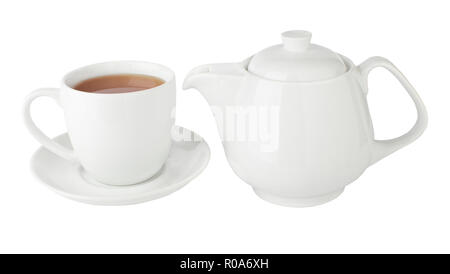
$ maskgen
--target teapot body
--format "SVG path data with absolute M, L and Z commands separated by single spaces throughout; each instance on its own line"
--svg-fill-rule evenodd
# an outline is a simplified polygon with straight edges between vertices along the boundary
M 414 88 L 400 71 L 387 59 L 380 57 L 371 57 L 356 67 L 347 57 L 339 56 L 345 63 L 347 71 L 333 78 L 316 81 L 295 82 L 266 79 L 247 70 L 250 58 L 240 63 L 228 63 L 203 65 L 192 70 L 185 79 L 183 88 L 197 88 L 209 103 L 215 117 L 222 140 L 227 159 L 234 172 L 242 179 L 253 187 L 256 194 L 267 201 L 286 206 L 304 207 L 318 205 L 338 197 L 347 185 L 359 177 L 367 167 L 416 140 L 426 129 L 428 118 L 425 106 Z M 417 119 L 415 125 L 403 135 L 389 140 L 374 140 L 374 132 L 367 103 L 368 75 L 375 67 L 383 67 L 392 73 L 399 81 L 411 97 L 417 110 Z
M 370 165 L 373 131 L 366 100 L 366 94 L 362 87 L 358 70 L 348 61 L 351 67 L 348 72 L 334 79 L 308 83 L 282 82 L 265 79 L 247 72 L 235 95 L 233 106 L 224 106 L 225 117 L 232 121 L 241 120 L 233 125 L 218 120 L 219 129 L 222 133 L 224 149 L 229 163 L 236 174 L 255 189 L 258 194 L 297 199 L 326 196 L 342 191 L 345 186 L 356 179 Z M 234 111 L 234 118 L 230 111 Z

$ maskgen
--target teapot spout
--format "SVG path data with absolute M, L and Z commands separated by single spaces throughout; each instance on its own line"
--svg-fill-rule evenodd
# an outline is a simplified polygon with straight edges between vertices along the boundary
M 186 77 L 183 84 L 183 89 L 195 88 L 199 91 L 211 106 L 218 106 L 233 105 L 234 103 L 235 95 L 238 91 L 246 72 L 244 63 L 222 63 L 220 64 L 211 64 L 200 66 L 192 70 Z

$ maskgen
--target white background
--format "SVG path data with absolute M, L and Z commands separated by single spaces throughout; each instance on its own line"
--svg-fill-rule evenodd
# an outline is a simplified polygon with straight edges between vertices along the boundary
M 302 252 L 450 252 L 450 202 L 449 149 L 450 135 L 449 44 L 450 9 L 445 1 L 242 1 L 79 1 L 16 1 L 1 1 L 0 8 L 0 169 L 0 252 L 7 252 L 245 252 Z M 429 111 L 430 123 L 424 135 L 414 143 L 372 166 L 336 200 L 314 208 L 286 208 L 270 204 L 258 198 L 249 187 L 234 174 L 226 161 L 213 118 L 206 102 L 196 90 L 180 90 L 183 78 L 191 68 L 204 63 L 239 61 L 270 45 L 280 42 L 279 33 L 292 29 L 306 29 L 313 32 L 313 42 L 330 48 L 349 57 L 357 64 L 374 55 L 386 56 L 406 75 L 419 92 Z M 52 192 L 33 177 L 29 169 L 29 158 L 39 145 L 28 133 L 23 125 L 20 112 L 23 98 L 34 89 L 41 87 L 56 87 L 64 73 L 81 66 L 102 61 L 123 59 L 142 60 L 165 64 L 176 72 L 178 89 L 177 100 L 177 123 L 194 130 L 204 137 L 211 147 L 211 159 L 209 165 L 201 175 L 179 191 L 161 199 L 137 205 L 116 207 L 94 206 L 71 201 Z M 378 68 L 370 76 L 369 103 L 377 138 L 392 138 L 406 132 L 415 122 L 415 109 L 407 94 L 388 72 Z M 52 137 L 65 131 L 61 110 L 49 99 L 38 99 L 33 106 L 32 112 L 38 125 Z

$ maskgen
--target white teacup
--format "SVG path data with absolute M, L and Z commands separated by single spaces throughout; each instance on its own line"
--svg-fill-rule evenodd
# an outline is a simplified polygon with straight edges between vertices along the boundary
M 127 185 L 141 182 L 155 175 L 162 167 L 168 156 L 171 145 L 171 130 L 174 123 L 173 111 L 175 107 L 175 80 L 174 73 L 166 67 L 158 64 L 136 61 L 118 61 L 91 65 L 80 68 L 69 73 L 63 78 L 60 88 L 45 88 L 34 91 L 26 98 L 23 109 L 25 123 L 31 134 L 46 148 L 59 156 L 72 161 L 79 162 L 89 176 L 102 183 L 114 185 Z M 44 134 L 33 122 L 30 115 L 30 103 L 39 96 L 47 96 L 56 100 L 63 109 L 69 136 L 74 150 L 66 148 L 55 142 Z M 154 88 L 133 92 L 110 94 L 104 94 L 85 92 L 73 89 L 74 85 L 84 80 L 95 77 L 114 74 L 139 74 L 153 76 L 163 79 L 165 83 Z

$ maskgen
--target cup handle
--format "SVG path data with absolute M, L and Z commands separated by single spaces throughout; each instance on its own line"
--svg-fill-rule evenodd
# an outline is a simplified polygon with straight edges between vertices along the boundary
M 25 124 L 27 128 L 37 141 L 42 144 L 45 148 L 59 156 L 67 160 L 76 161 L 74 151 L 54 141 L 47 136 L 36 126 L 31 117 L 30 112 L 30 107 L 32 102 L 37 98 L 42 96 L 46 96 L 52 98 L 58 102 L 59 102 L 59 89 L 53 88 L 43 88 L 34 91 L 28 95 L 25 99 L 23 106 L 22 112 Z
M 416 140 L 416 139 L 422 135 L 427 126 L 428 120 L 427 112 L 424 104 L 416 91 L 403 74 L 388 60 L 382 57 L 371 57 L 358 66 L 362 77 L 362 86 L 366 94 L 368 90 L 368 75 L 372 69 L 379 67 L 383 67 L 392 73 L 406 90 L 412 99 L 417 109 L 417 119 L 415 124 L 408 132 L 401 136 L 393 139 L 383 140 L 373 140 L 371 164 L 373 164 L 392 153 Z

